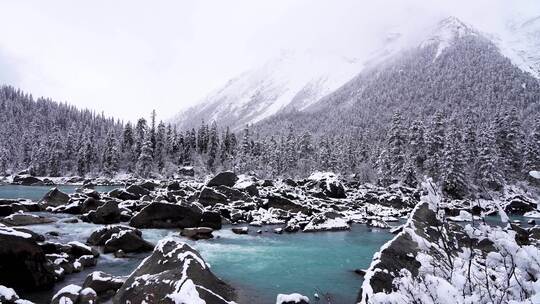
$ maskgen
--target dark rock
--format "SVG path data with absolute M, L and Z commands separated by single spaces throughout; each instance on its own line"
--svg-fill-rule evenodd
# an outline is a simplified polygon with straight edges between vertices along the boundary
M 3 217 L 8 216 L 14 213 L 13 207 L 10 205 L 0 205 L 0 217 Z
M 204 205 L 212 205 L 218 203 L 223 203 L 227 201 L 227 196 L 221 193 L 214 189 L 207 187 L 203 187 L 199 195 L 199 202 Z
M 68 253 L 73 256 L 78 258 L 79 257 L 86 255 L 97 257 L 99 256 L 99 252 L 93 248 L 79 242 L 74 241 L 67 243 L 70 247 L 70 249 Z
M 268 200 L 267 205 L 268 208 L 276 208 L 288 211 L 295 212 L 302 212 L 305 214 L 309 215 L 311 214 L 308 207 L 303 206 L 298 204 L 290 200 L 279 195 L 273 194 L 268 196 Z
M 119 277 L 115 277 L 100 271 L 95 271 L 88 275 L 85 280 L 83 284 L 83 288 L 92 288 L 96 292 L 98 296 L 102 301 L 113 297 L 116 292 L 124 283 L 126 279 Z
M 147 195 L 150 194 L 150 191 L 140 186 L 136 185 L 130 185 L 130 186 L 126 188 L 126 191 L 135 195 L 139 198 L 143 196 L 143 195 Z
M 49 206 L 56 207 L 60 206 L 65 205 L 68 203 L 69 199 L 69 195 L 61 191 L 57 188 L 54 188 L 47 192 L 44 196 L 39 202 L 41 204 L 45 206 Z
M 26 175 L 16 175 L 13 179 L 13 184 L 24 185 L 31 186 L 29 185 L 43 184 L 43 181 L 40 179 L 36 177 L 30 175 L 24 174 Z
M 236 182 L 238 178 L 236 174 L 230 171 L 227 171 L 219 173 L 210 180 L 207 184 L 208 187 L 220 186 L 224 186 L 233 187 Z
M 0 221 L 2 223 L 9 226 L 19 226 L 32 225 L 50 223 L 56 221 L 53 219 L 42 216 L 32 214 L 22 213 L 15 213 L 11 215 L 3 218 Z
M 153 191 L 155 188 L 159 186 L 159 185 L 151 181 L 146 181 L 142 183 L 139 186 L 149 191 Z
M 97 256 L 91 255 L 83 255 L 78 258 L 77 261 L 83 268 L 92 267 L 97 265 Z
M 95 246 L 101 246 L 105 245 L 106 241 L 110 239 L 114 234 L 118 234 L 124 231 L 132 232 L 142 238 L 142 232 L 136 228 L 120 225 L 110 225 L 99 229 L 93 232 L 87 240 L 87 244 Z
M 140 197 L 123 189 L 115 189 L 109 192 L 109 196 L 115 198 L 122 200 L 136 200 Z
M 144 302 L 153 303 L 174 303 L 173 297 L 182 291 L 182 293 L 198 294 L 201 299 L 209 304 L 224 304 L 237 299 L 233 288 L 229 286 L 218 278 L 210 271 L 209 267 L 198 253 L 188 245 L 176 239 L 170 238 L 160 241 L 151 256 L 144 260 L 130 276 L 118 291 L 112 303 L 140 303 Z
M 123 231 L 113 235 L 105 242 L 104 251 L 106 253 L 117 252 L 115 251 L 121 250 L 126 253 L 131 252 L 145 252 L 154 250 L 154 245 L 146 241 L 138 234 L 134 231 Z
M 108 224 L 119 223 L 121 214 L 117 203 L 114 201 L 107 201 L 105 204 L 99 207 L 94 211 L 90 211 L 87 216 L 83 217 L 83 220 L 86 220 L 95 224 Z
M 167 185 L 167 190 L 170 191 L 176 191 L 181 190 L 181 187 L 179 182 L 178 181 L 174 181 Z
M 192 167 L 180 167 L 178 170 L 178 174 L 186 176 L 191 176 L 192 178 L 195 174 L 194 168 Z
M 295 181 L 289 178 L 285 179 L 283 181 L 284 185 L 285 184 L 292 187 L 297 187 L 298 185 Z
M 364 277 L 366 273 L 366 271 L 362 269 L 355 269 L 354 272 L 362 277 Z
M 232 229 L 231 227 L 232 232 L 236 234 L 248 234 L 249 228 L 247 227 L 233 227 Z
M 33 240 L 31 235 L 6 227 L 0 227 L 0 284 L 8 286 L 17 290 L 34 290 L 47 289 L 52 287 L 55 281 L 54 267 L 47 260 L 43 249 Z
M 82 213 L 86 213 L 90 211 L 94 211 L 98 208 L 102 206 L 103 206 L 104 202 L 97 199 L 93 197 L 87 197 L 89 198 L 85 199 L 81 205 L 81 211 Z
M 208 239 L 213 238 L 212 231 L 213 233 L 213 229 L 208 227 L 198 227 L 194 228 L 184 228 L 181 233 L 181 235 L 195 240 L 206 239 Z
M 114 256 L 117 258 L 126 258 L 127 256 L 127 254 L 121 249 L 118 250 L 114 252 Z
M 536 204 L 531 201 L 528 199 L 522 196 L 514 196 L 508 203 L 505 207 L 505 211 L 508 213 L 513 214 L 517 214 L 521 215 L 527 212 L 536 210 Z
M 221 229 L 222 225 L 222 221 L 220 213 L 212 211 L 204 211 L 202 214 L 201 223 L 200 221 L 200 226 L 207 227 L 217 230 Z
M 199 226 L 202 216 L 202 209 L 198 206 L 194 204 L 189 205 L 185 204 L 173 204 L 161 202 L 154 202 L 143 208 L 137 215 L 136 215 L 131 219 L 130 224 L 131 226 L 139 228 L 190 228 Z

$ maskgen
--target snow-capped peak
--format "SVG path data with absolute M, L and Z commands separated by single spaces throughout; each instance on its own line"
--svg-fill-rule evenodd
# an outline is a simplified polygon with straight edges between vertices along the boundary
M 432 31 L 428 38 L 423 41 L 420 45 L 422 47 L 430 46 L 436 44 L 437 46 L 436 58 L 441 54 L 444 49 L 451 45 L 452 41 L 456 39 L 462 38 L 469 35 L 477 35 L 477 32 L 471 27 L 467 25 L 456 17 L 452 16 L 440 21 Z

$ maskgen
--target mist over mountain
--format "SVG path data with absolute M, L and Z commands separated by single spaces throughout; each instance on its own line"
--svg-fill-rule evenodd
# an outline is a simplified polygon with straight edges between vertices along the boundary
M 451 63 L 452 52 L 464 52 L 465 44 L 471 42 L 471 48 L 477 48 L 469 57 L 484 51 L 490 52 L 490 56 L 501 56 L 509 59 L 509 64 L 533 77 L 538 78 L 540 46 L 540 28 L 538 19 L 531 19 L 516 25 L 509 24 L 508 28 L 512 35 L 501 35 L 482 33 L 463 23 L 455 17 L 449 17 L 426 29 L 424 33 L 403 34 L 398 32 L 392 32 L 382 39 L 383 45 L 366 58 L 349 59 L 339 56 L 327 57 L 312 53 L 303 54 L 298 52 L 283 54 L 260 68 L 249 71 L 230 81 L 222 88 L 212 93 L 198 104 L 179 114 L 172 120 L 181 128 L 194 127 L 202 121 L 216 121 L 221 125 L 237 130 L 246 124 L 254 124 L 277 114 L 281 116 L 293 112 L 313 112 L 329 99 L 340 99 L 345 92 L 340 88 L 345 85 L 350 88 L 352 82 L 362 86 L 368 86 L 369 77 L 365 76 L 375 70 L 393 66 L 401 66 L 405 60 L 413 60 L 414 52 L 420 49 L 424 51 L 415 55 L 421 57 L 431 56 L 433 61 L 428 67 L 425 61 L 422 66 L 406 66 L 411 69 L 449 70 L 448 64 L 472 64 L 472 67 L 464 67 L 452 74 L 479 69 L 485 68 L 478 62 L 462 60 Z M 468 42 L 460 42 L 461 46 L 445 50 L 462 38 L 467 38 Z M 445 88 L 444 94 L 449 94 L 457 89 L 457 84 Z M 431 98 L 450 99 L 450 96 L 432 96 L 436 92 L 431 92 Z M 417 90 L 429 90 L 432 88 L 419 86 Z M 473 80 L 465 78 L 457 81 L 462 83 Z M 425 99 L 430 93 L 423 94 L 419 92 Z M 444 58 L 438 58 L 445 51 Z M 489 80 L 498 83 L 497 79 Z

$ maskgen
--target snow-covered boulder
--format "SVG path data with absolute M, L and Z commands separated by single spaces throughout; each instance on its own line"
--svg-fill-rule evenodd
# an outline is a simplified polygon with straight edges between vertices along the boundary
M 142 237 L 142 232 L 137 229 L 120 225 L 116 225 L 112 226 L 107 226 L 93 232 L 87 241 L 87 243 L 95 246 L 104 246 L 104 252 L 108 253 L 120 250 L 127 253 L 132 252 L 144 252 L 153 250 L 154 245 L 146 241 Z
M 97 294 L 93 289 L 89 288 L 83 288 L 80 286 L 72 284 L 66 286 L 61 289 L 53 296 L 51 300 L 51 304 L 92 304 L 97 302 Z
M 325 212 L 314 216 L 312 220 L 304 227 L 303 232 L 329 231 L 346 230 L 351 229 L 345 218 L 335 212 L 329 211 L 330 212 Z
M 126 279 L 121 277 L 116 277 L 105 273 L 100 271 L 96 271 L 89 274 L 86 278 L 83 284 L 82 288 L 90 288 L 95 291 L 100 300 L 106 300 L 112 298 L 120 287 L 123 285 Z
M 314 186 L 318 187 L 322 192 L 326 196 L 332 198 L 346 198 L 345 188 L 343 184 L 339 179 L 336 174 L 329 172 L 316 172 L 311 174 L 308 179 L 310 182 L 309 186 L 313 187 Z
M 297 293 L 292 293 L 294 294 L 278 294 L 276 301 L 276 304 L 309 304 L 309 298 L 307 297 Z
M 6 225 L 11 226 L 21 226 L 41 224 L 55 222 L 55 220 L 44 216 L 26 213 L 14 213 L 0 220 L 0 222 Z
M 209 267 L 199 254 L 199 253 L 178 238 L 166 238 L 159 242 L 151 256 L 145 259 L 129 277 L 119 290 L 113 299 L 113 303 L 167 303 L 220 304 L 231 303 L 237 298 L 234 289 L 218 278 L 210 271 Z
M 0 286 L 0 303 L 5 304 L 32 304 L 32 302 L 22 299 L 20 299 L 16 292 L 11 288 L 1 285 Z
M 531 171 L 530 170 L 529 175 L 532 177 L 536 179 L 540 179 L 540 171 Z

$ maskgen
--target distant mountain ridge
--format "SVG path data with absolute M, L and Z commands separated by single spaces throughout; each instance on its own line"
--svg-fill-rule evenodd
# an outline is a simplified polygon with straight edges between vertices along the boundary
M 504 39 L 478 31 L 454 17 L 449 17 L 436 24 L 415 40 L 398 33 L 390 34 L 384 47 L 365 60 L 351 60 L 335 55 L 309 53 L 305 54 L 288 52 L 283 54 L 259 68 L 249 71 L 230 81 L 222 88 L 212 93 L 200 103 L 178 114 L 173 120 L 181 129 L 195 127 L 203 121 L 216 121 L 223 126 L 230 126 L 233 130 L 237 130 L 247 124 L 259 123 L 268 118 L 292 113 L 313 112 L 321 108 L 321 102 L 328 96 L 333 95 L 349 82 L 358 79 L 358 75 L 381 66 L 385 66 L 407 53 L 418 48 L 436 47 L 433 62 L 455 41 L 468 37 L 487 40 L 498 48 L 500 54 L 511 60 L 513 65 L 534 77 L 538 78 L 540 70 L 540 19 L 532 19 L 510 29 L 514 34 L 512 40 Z

